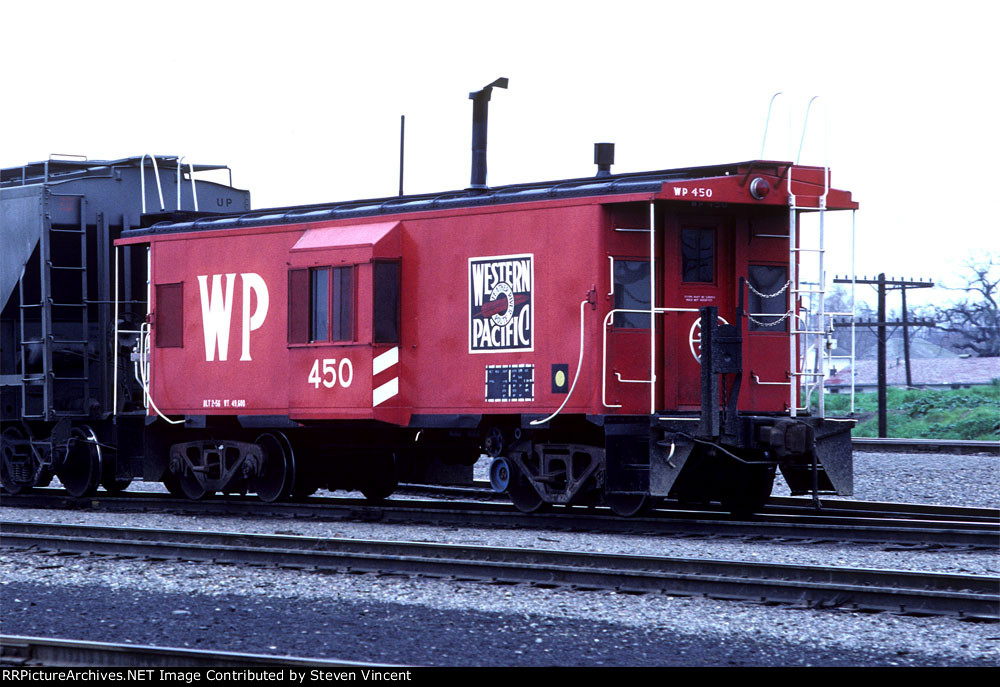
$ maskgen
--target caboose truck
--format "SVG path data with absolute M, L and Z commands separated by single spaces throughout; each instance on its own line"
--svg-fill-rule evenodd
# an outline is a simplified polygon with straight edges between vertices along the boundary
M 491 480 L 524 512 L 550 504 L 606 504 L 620 515 L 633 515 L 660 497 L 701 504 L 717 500 L 733 512 L 751 512 L 764 505 L 779 467 L 794 493 L 852 493 L 850 424 L 802 412 L 798 405 L 801 371 L 795 343 L 803 328 L 798 283 L 800 214 L 858 207 L 848 192 L 830 188 L 828 169 L 775 161 L 757 161 L 640 173 L 610 174 L 611 145 L 596 146 L 597 177 L 486 188 L 484 154 L 475 156 L 472 188 L 445 193 L 264 210 L 221 217 L 162 222 L 124 231 L 116 244 L 121 264 L 148 261 L 149 309 L 137 338 L 132 353 L 146 411 L 143 475 L 193 499 L 214 493 L 254 492 L 265 501 L 305 496 L 320 488 L 360 489 L 371 500 L 383 499 L 402 481 L 441 483 L 471 481 L 471 466 L 483 452 L 492 457 Z

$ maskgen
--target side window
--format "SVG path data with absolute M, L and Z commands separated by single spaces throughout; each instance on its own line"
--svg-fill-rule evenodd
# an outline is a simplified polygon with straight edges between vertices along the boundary
M 183 347 L 183 283 L 156 284 L 156 297 L 155 338 L 156 346 L 160 348 Z
M 373 343 L 399 343 L 400 309 L 400 264 L 396 262 L 374 262 L 374 272 L 373 336 Z
M 293 343 L 354 341 L 354 267 L 322 267 L 308 269 L 294 269 L 289 271 L 288 342 Z
M 295 269 L 289 271 L 288 306 L 288 340 L 289 344 L 302 343 L 307 343 L 310 339 L 310 269 Z
M 310 341 L 329 341 L 329 291 L 330 269 L 326 268 L 310 270 Z
M 714 282 L 715 250 L 715 233 L 714 229 L 694 228 L 682 228 L 681 233 L 682 275 L 682 282 L 710 283 Z
M 353 305 L 353 267 L 339 267 L 332 269 L 332 304 L 331 332 L 333 341 L 353 341 L 354 310 Z
M 614 309 L 649 310 L 650 306 L 650 285 L 649 262 L 637 260 L 616 260 L 614 262 Z M 641 329 L 650 327 L 649 315 L 642 313 L 616 313 L 614 319 L 614 327 L 619 328 L 634 328 Z
M 787 268 L 782 266 L 766 265 L 750 265 L 748 269 L 749 294 L 748 307 L 750 331 L 786 331 L 788 320 L 783 317 L 787 311 L 787 299 L 788 293 L 785 287 L 787 280 Z

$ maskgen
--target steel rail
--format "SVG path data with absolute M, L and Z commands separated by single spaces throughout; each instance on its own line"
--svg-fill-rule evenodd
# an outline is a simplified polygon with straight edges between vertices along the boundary
M 811 497 L 771 496 L 762 514 L 793 511 L 827 516 L 832 514 L 861 516 L 865 514 L 878 514 L 883 517 L 893 516 L 907 518 L 918 517 L 931 520 L 977 522 L 1000 525 L 1000 508 L 990 508 L 929 504 L 857 501 L 841 497 L 821 497 L 821 509 L 817 511 Z M 506 494 L 495 492 L 488 481 L 475 481 L 471 487 L 459 487 L 411 484 L 401 484 L 397 494 L 431 494 L 440 499 L 467 498 L 481 500 L 507 501 Z M 657 507 L 667 512 L 682 509 L 680 504 L 668 501 Z
M 866 514 L 874 514 L 882 518 L 919 518 L 923 520 L 946 521 L 960 521 L 970 523 L 983 523 L 989 525 L 1000 525 L 1000 508 L 983 508 L 959 506 L 945 506 L 934 504 L 926 504 L 858 501 L 834 499 L 821 499 L 823 515 L 849 515 L 862 518 Z M 777 510 L 787 510 L 794 511 L 813 510 L 811 497 L 770 497 L 766 512 L 773 512 Z
M 402 668 L 400 666 L 315 658 L 302 658 L 289 656 L 218 651 L 85 641 L 79 640 L 8 635 L 0 635 L 0 659 L 5 667 L 72 666 L 93 666 L 103 668 L 234 668 L 294 667 L 298 666 L 331 667 Z
M 736 519 L 726 513 L 676 510 L 659 510 L 646 517 L 624 518 L 609 515 L 605 509 L 565 507 L 542 513 L 522 514 L 508 504 L 459 501 L 446 502 L 393 499 L 376 506 L 363 500 L 339 497 L 321 497 L 298 503 L 265 504 L 252 497 L 191 501 L 158 494 L 135 498 L 107 496 L 78 500 L 52 489 L 58 495 L 44 496 L 29 494 L 4 498 L 4 507 L 82 509 L 104 512 L 169 512 L 183 515 L 298 518 L 320 521 L 375 521 L 391 524 L 428 524 L 467 527 L 505 527 L 669 536 L 746 537 L 829 542 L 885 543 L 941 547 L 1000 548 L 1000 516 L 995 510 L 977 509 L 978 518 L 953 523 L 915 514 L 895 518 L 824 514 L 806 507 L 780 509 L 771 507 L 768 512 L 748 520 Z M 792 502 L 804 499 L 785 499 Z
M 213 508 L 227 503 L 242 504 L 239 508 L 257 508 L 263 516 L 273 510 L 292 509 L 291 517 L 297 516 L 297 507 L 314 510 L 326 505 L 334 506 L 346 504 L 376 508 L 419 505 L 429 507 L 486 508 L 505 512 L 511 509 L 505 494 L 494 492 L 488 481 L 475 481 L 472 486 L 453 486 L 401 484 L 395 496 L 379 506 L 372 506 L 364 499 L 342 495 L 313 496 L 292 502 L 266 504 L 251 496 L 212 497 L 195 501 L 155 491 L 131 491 L 114 494 L 102 491 L 92 496 L 80 499 L 71 497 L 58 487 L 41 487 L 16 495 L 4 495 L 1 507 L 84 509 L 161 510 L 174 505 Z M 763 514 L 774 509 L 807 511 L 815 516 L 833 512 L 857 515 L 871 513 L 952 521 L 981 522 L 1000 525 L 1000 508 L 897 502 L 856 501 L 846 498 L 821 496 L 821 509 L 816 511 L 811 497 L 771 496 Z M 563 506 L 555 510 L 578 515 L 600 513 L 604 511 L 580 506 Z M 666 515 L 676 511 L 687 511 L 683 504 L 667 501 L 658 506 L 658 512 Z M 434 501 L 411 498 L 420 494 L 432 495 Z M 140 501 L 140 507 L 130 507 L 120 501 Z M 713 514 L 707 507 L 698 512 L 706 516 Z
M 877 514 L 881 517 L 919 518 L 927 520 L 976 522 L 1000 525 L 1000 508 L 991 508 L 929 504 L 857 501 L 841 497 L 821 497 L 821 509 L 817 511 L 811 497 L 771 496 L 768 501 L 762 515 L 777 512 L 800 512 L 808 514 L 827 516 L 833 515 L 862 517 L 866 514 Z M 457 487 L 410 484 L 401 484 L 397 494 L 432 494 L 441 499 L 466 497 L 471 499 L 507 501 L 506 494 L 494 492 L 488 481 L 475 481 L 471 487 Z M 667 512 L 682 509 L 680 505 L 667 501 L 658 507 Z
M 986 454 L 1000 456 L 1000 441 L 953 440 L 937 439 L 880 438 L 852 437 L 852 444 L 855 450 L 861 450 L 868 449 L 879 452 L 945 453 L 960 454 Z
M 7 549 L 139 556 L 157 560 L 172 559 L 352 572 L 371 572 L 561 586 L 588 589 L 613 589 L 630 592 L 651 592 L 802 605 L 809 607 L 940 615 L 1000 621 L 1000 577 L 733 561 L 427 543 L 214 532 L 142 529 L 58 524 L 1 522 L 0 546 Z

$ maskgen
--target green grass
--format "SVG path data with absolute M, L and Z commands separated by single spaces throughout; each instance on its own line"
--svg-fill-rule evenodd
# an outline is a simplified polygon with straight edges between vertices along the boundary
M 897 438 L 916 438 L 982 440 L 1000 440 L 1000 378 L 988 385 L 952 390 L 924 390 L 891 388 L 887 390 L 887 436 Z M 857 437 L 877 437 L 878 424 L 876 391 L 855 394 L 855 414 L 860 420 L 853 433 Z M 834 416 L 847 416 L 850 409 L 850 393 L 827 394 L 825 402 L 827 414 Z

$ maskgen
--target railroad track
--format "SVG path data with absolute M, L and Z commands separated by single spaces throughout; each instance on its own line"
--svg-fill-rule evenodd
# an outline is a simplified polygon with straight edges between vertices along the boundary
M 365 663 L 315 658 L 304 658 L 276 655 L 198 650 L 180 648 L 83 641 L 79 640 L 0 635 L 0 665 L 7 667 L 19 667 L 30 668 L 42 666 L 98 666 L 102 669 L 115 668 L 174 668 L 199 669 L 240 668 L 327 667 L 332 669 L 355 668 L 377 669 L 382 674 L 388 666 Z M 208 679 L 222 679 L 219 675 Z M 154 677 L 147 674 L 145 680 Z
M 823 608 L 957 616 L 963 618 L 1000 621 L 1000 577 L 683 558 L 428 543 L 215 532 L 146 529 L 41 523 L 1 522 L 3 549 L 183 560 L 219 563 L 266 565 L 322 571 L 388 573 L 507 583 L 565 586 L 581 589 L 612 589 L 628 592 L 702 596 Z
M 302 503 L 265 504 L 252 497 L 191 501 L 158 494 L 125 497 L 97 495 L 88 499 L 75 499 L 55 490 L 3 498 L 4 507 L 85 510 L 100 512 L 155 512 L 197 516 L 297 518 L 319 521 L 376 521 L 391 524 L 422 524 L 469 527 L 563 530 L 666 536 L 744 537 L 823 542 L 887 543 L 931 548 L 956 547 L 990 550 L 1000 549 L 1000 512 L 996 509 L 955 508 L 921 505 L 868 503 L 825 500 L 823 509 L 817 512 L 808 498 L 773 498 L 765 512 L 750 519 L 739 520 L 725 513 L 664 508 L 644 517 L 624 519 L 611 515 L 606 509 L 557 508 L 545 513 L 522 514 L 508 504 L 475 501 L 447 501 L 394 498 L 375 506 L 363 500 L 340 497 L 314 497 Z
M 855 450 L 864 450 L 880 452 L 933 453 L 972 454 L 988 454 L 1000 456 L 1000 441 L 945 440 L 941 439 L 880 438 L 872 438 L 854 437 L 851 442 Z

